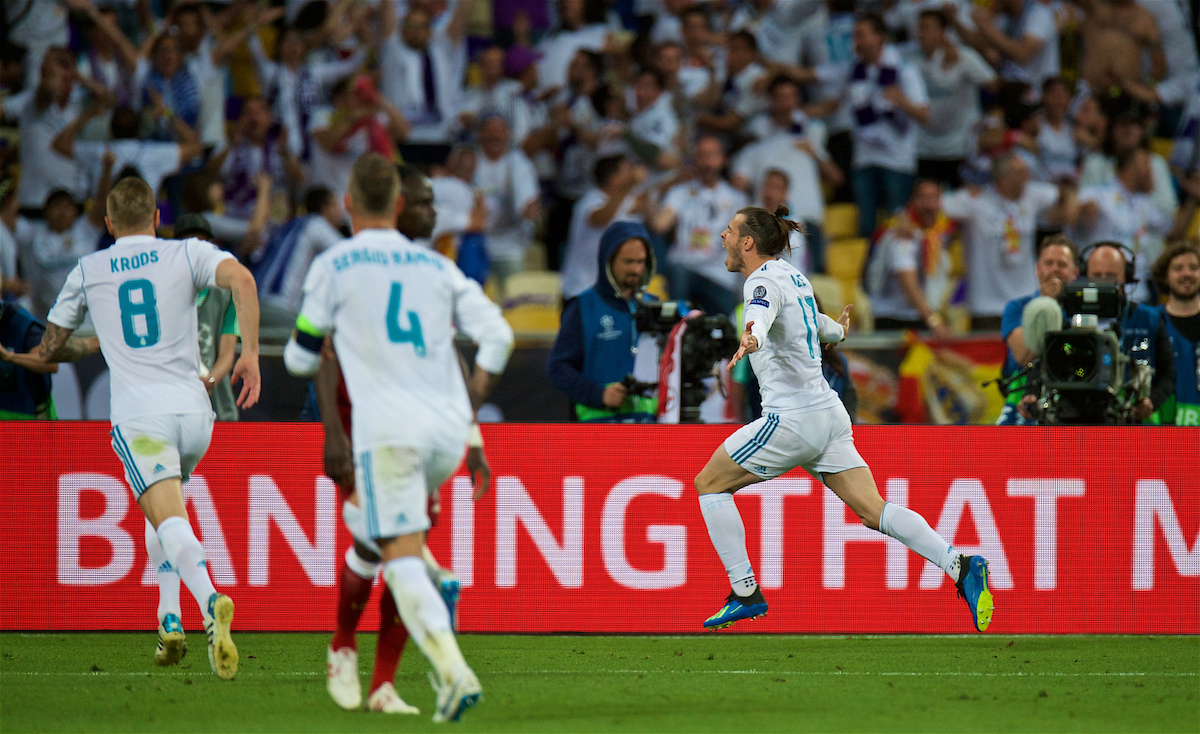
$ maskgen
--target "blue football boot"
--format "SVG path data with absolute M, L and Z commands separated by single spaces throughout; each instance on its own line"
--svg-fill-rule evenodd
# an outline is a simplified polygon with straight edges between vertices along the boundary
M 704 629 L 714 630 L 728 627 L 741 620 L 758 618 L 767 614 L 768 606 L 760 588 L 756 588 L 754 592 L 748 596 L 742 597 L 731 591 L 722 608 L 703 622 Z
M 974 624 L 978 631 L 986 631 L 990 623 L 994 607 L 988 579 L 989 574 L 988 561 L 981 556 L 960 556 L 961 575 L 956 585 L 958 595 L 965 600 L 971 611 Z

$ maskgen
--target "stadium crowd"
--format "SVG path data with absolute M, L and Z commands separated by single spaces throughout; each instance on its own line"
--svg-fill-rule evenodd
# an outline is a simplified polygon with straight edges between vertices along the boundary
M 1200 81 L 1195 0 L 622 0 L 275 0 L 271 3 L 150 0 L 13 0 L 4 4 L 0 66 L 0 276 L 4 293 L 43 320 L 79 257 L 111 244 L 98 203 L 121 177 L 139 175 L 158 193 L 164 232 L 189 214 L 204 218 L 210 238 L 248 264 L 258 280 L 263 326 L 291 327 L 301 306 L 303 278 L 313 257 L 350 233 L 343 201 L 353 162 L 372 151 L 415 165 L 431 175 L 437 218 L 429 244 L 452 257 L 502 305 L 520 304 L 533 272 L 555 272 L 553 292 L 567 302 L 597 282 L 602 233 L 615 221 L 644 225 L 660 277 L 647 277 L 652 293 L 729 314 L 742 302 L 741 276 L 727 271 L 721 233 L 740 207 L 786 205 L 804 230 L 792 234 L 791 263 L 808 275 L 830 313 L 853 301 L 860 328 L 931 330 L 938 339 L 971 330 L 1000 331 L 1006 304 L 1039 291 L 1038 242 L 1062 231 L 1081 249 L 1094 241 L 1118 241 L 1136 255 L 1134 300 L 1155 305 L 1169 294 L 1150 269 L 1168 241 L 1195 241 L 1200 179 Z

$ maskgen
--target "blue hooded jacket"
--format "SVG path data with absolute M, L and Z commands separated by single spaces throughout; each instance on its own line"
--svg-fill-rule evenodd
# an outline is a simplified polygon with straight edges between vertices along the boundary
M 595 285 L 565 304 L 559 331 L 547 362 L 547 376 L 551 383 L 565 394 L 575 403 L 597 409 L 603 409 L 603 392 L 607 384 L 620 381 L 633 371 L 638 336 L 633 317 L 637 307 L 636 299 L 625 300 L 620 294 L 611 273 L 610 263 L 620 246 L 630 239 L 640 239 L 646 243 L 647 265 L 643 275 L 642 289 L 650 282 L 655 272 L 655 261 L 649 233 L 641 223 L 622 221 L 611 224 L 602 235 L 598 255 L 598 275 Z

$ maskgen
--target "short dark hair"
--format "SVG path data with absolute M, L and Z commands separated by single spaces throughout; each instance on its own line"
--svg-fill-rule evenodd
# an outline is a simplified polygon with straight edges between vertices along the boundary
M 80 204 L 70 192 L 64 189 L 54 189 L 47 197 L 44 202 L 44 208 L 48 209 L 52 205 L 60 201 L 66 200 L 78 208 L 81 208 Z
M 598 53 L 585 49 L 581 49 L 578 53 L 582 54 L 589 66 L 598 79 L 603 77 L 605 70 L 605 63 L 603 57 Z
M 790 212 L 788 206 L 780 205 L 774 215 L 759 207 L 747 207 L 740 209 L 737 213 L 743 216 L 743 221 L 739 229 L 739 236 L 744 237 L 749 236 L 754 239 L 757 252 L 764 257 L 775 257 L 781 253 L 790 251 L 790 234 L 794 231 L 802 231 L 801 224 L 786 218 Z
M 187 175 L 183 180 L 180 197 L 185 213 L 202 213 L 208 211 L 211 207 L 208 197 L 209 188 L 218 180 L 214 174 L 202 169 Z
M 1056 86 L 1062 86 L 1071 94 L 1071 85 L 1067 80 L 1061 77 L 1053 76 L 1044 80 L 1041 87 L 1043 96 L 1051 89 Z
M 1050 247 L 1060 246 L 1067 248 L 1070 253 L 1072 262 L 1078 262 L 1080 253 L 1078 246 L 1066 235 L 1062 233 L 1056 233 L 1044 237 L 1038 244 L 1036 250 L 1036 254 L 1039 258 L 1043 251 Z
M 1118 153 L 1115 158 L 1114 171 L 1119 172 L 1126 170 L 1136 159 L 1139 154 L 1146 153 L 1140 146 L 1136 148 Z
M 639 78 L 643 76 L 650 76 L 654 81 L 656 86 L 661 90 L 666 88 L 666 80 L 664 74 L 656 68 L 650 66 L 646 66 L 639 69 L 635 78 Z
M 702 5 L 694 4 L 684 9 L 680 15 L 681 22 L 689 16 L 698 16 L 702 18 L 707 26 L 711 29 L 712 25 L 710 12 Z
M 625 157 L 621 155 L 613 155 L 597 160 L 593 168 L 593 174 L 597 187 L 603 188 L 620 169 Z
M 938 9 L 929 8 L 921 11 L 918 15 L 919 19 L 927 18 L 934 19 L 942 29 L 948 28 L 949 22 L 945 14 L 945 13 Z
M 864 23 L 871 26 L 873 31 L 886 39 L 888 36 L 888 31 L 887 26 L 883 17 L 880 13 L 872 11 L 858 13 L 855 20 L 856 23 Z
M 308 214 L 318 213 L 327 206 L 334 198 L 333 192 L 329 188 L 319 186 L 310 188 L 305 194 L 304 203 L 305 209 Z
M 758 42 L 754 35 L 745 30 L 739 30 L 728 37 L 727 44 L 736 41 L 740 41 L 749 47 L 756 54 L 759 50 Z
M 138 139 L 140 120 L 137 112 L 131 107 L 124 105 L 118 107 L 113 110 L 110 123 L 110 129 L 113 139 Z
M 767 90 L 768 96 L 773 96 L 777 88 L 787 85 L 796 88 L 799 92 L 799 85 L 796 80 L 784 74 L 778 74 L 771 79 L 768 85 Z
M 1151 273 L 1153 280 L 1161 292 L 1167 292 L 1167 275 L 1172 261 L 1181 256 L 1190 254 L 1200 259 L 1200 246 L 1194 243 L 1183 241 L 1167 245 L 1152 266 Z
M 400 163 L 396 165 L 397 173 L 400 179 L 402 189 L 412 185 L 426 175 L 421 169 L 414 165 L 409 163 Z

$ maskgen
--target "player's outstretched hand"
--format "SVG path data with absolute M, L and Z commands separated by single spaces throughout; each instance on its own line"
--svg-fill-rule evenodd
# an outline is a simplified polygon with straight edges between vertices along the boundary
M 489 463 L 482 447 L 469 447 L 467 452 L 466 463 L 474 491 L 472 499 L 477 502 L 484 497 L 488 490 L 490 483 L 491 472 Z
M 232 374 L 232 382 L 241 382 L 241 390 L 236 403 L 242 409 L 250 408 L 257 403 L 260 395 L 261 381 L 257 356 L 243 354 L 238 360 L 234 367 Z
M 847 304 L 844 309 L 840 317 L 836 322 L 841 325 L 844 331 L 844 335 L 848 335 L 850 326 L 850 314 L 853 308 L 853 304 Z
M 746 324 L 741 337 L 739 348 L 727 365 L 727 371 L 731 372 L 736 364 L 744 357 L 756 351 L 759 347 L 757 340 L 751 333 L 751 328 L 755 322 L 751 321 Z

